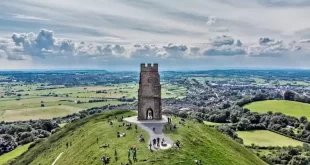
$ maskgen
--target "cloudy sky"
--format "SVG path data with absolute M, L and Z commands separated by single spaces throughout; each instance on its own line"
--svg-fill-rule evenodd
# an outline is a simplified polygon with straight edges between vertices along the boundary
M 310 69 L 310 0 L 155 0 L 55 0 L 51 1 L 33 0 L 0 0 L 0 70 L 39 69 L 96 69 L 119 70 L 139 70 L 139 63 L 159 63 L 161 70 L 191 70 L 239 68 L 295 68 Z

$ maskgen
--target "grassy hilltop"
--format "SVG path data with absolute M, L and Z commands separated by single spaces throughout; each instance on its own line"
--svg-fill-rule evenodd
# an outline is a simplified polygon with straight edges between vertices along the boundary
M 86 164 L 101 165 L 100 157 L 103 153 L 111 158 L 110 164 L 119 164 L 128 162 L 127 157 L 127 150 L 132 146 L 138 147 L 137 154 L 138 162 L 133 164 L 152 164 L 156 165 L 177 164 L 194 164 L 195 159 L 201 159 L 204 165 L 254 165 L 266 164 L 250 151 L 228 137 L 205 125 L 187 121 L 185 126 L 178 125 L 179 127 L 177 131 L 165 133 L 173 140 L 180 140 L 181 144 L 181 149 L 170 148 L 171 149 L 154 152 L 150 152 L 146 144 L 138 141 L 138 137 L 141 133 L 148 140 L 148 134 L 140 129 L 135 134 L 135 130 L 127 130 L 123 127 L 117 127 L 122 123 L 115 122 L 113 127 L 109 126 L 107 121 L 109 116 L 113 120 L 115 115 L 119 117 L 122 116 L 135 115 L 135 112 L 129 111 L 112 111 L 103 113 L 65 125 L 62 129 L 48 138 L 37 143 L 26 152 L 16 159 L 12 164 L 27 164 L 38 165 L 51 164 L 61 152 L 64 152 L 55 165 L 68 164 Z M 126 137 L 116 138 L 116 131 L 126 132 Z M 72 146 L 66 151 L 66 142 L 72 142 Z M 110 144 L 110 148 L 99 148 L 99 145 Z M 116 148 L 118 158 L 116 162 L 114 154 Z M 180 119 L 173 119 L 176 124 Z M 100 142 L 97 145 L 97 136 Z

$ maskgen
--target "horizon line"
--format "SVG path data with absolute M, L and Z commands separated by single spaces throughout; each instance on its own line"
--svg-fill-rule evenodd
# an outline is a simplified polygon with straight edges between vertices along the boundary
M 41 72 L 48 71 L 97 71 L 116 72 L 137 72 L 141 69 L 133 70 L 112 70 L 102 69 L 98 69 L 92 68 L 94 69 L 88 68 L 63 68 L 59 69 L 0 69 L 0 72 L 29 72 L 34 71 L 38 72 L 43 71 Z M 247 68 L 218 68 L 200 69 L 168 69 L 160 70 L 160 72 L 173 71 L 203 71 L 222 70 L 310 70 L 310 68 L 261 68 L 253 67 L 249 67 Z

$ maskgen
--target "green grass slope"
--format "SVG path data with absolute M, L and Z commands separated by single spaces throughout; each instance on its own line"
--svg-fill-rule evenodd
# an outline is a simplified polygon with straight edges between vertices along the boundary
M 306 116 L 309 120 L 310 118 L 310 104 L 303 103 L 299 102 L 283 100 L 268 100 L 264 101 L 260 101 L 251 103 L 245 106 L 245 108 L 247 108 L 254 112 L 265 113 L 269 111 L 278 112 L 280 112 L 287 115 L 294 116 L 298 118 L 302 116 Z
M 152 164 L 156 165 L 177 164 L 195 164 L 194 159 L 201 159 L 205 165 L 259 165 L 266 164 L 250 151 L 241 145 L 211 128 L 209 128 L 205 125 L 191 122 L 187 122 L 185 126 L 179 126 L 178 131 L 169 131 L 165 133 L 174 140 L 180 140 L 181 144 L 181 149 L 172 148 L 155 152 L 151 152 L 148 148 L 146 143 L 138 142 L 138 136 L 141 134 L 148 139 L 148 134 L 139 128 L 137 133 L 133 130 L 127 130 L 123 127 L 117 127 L 122 123 L 115 122 L 113 127 L 109 126 L 107 120 L 109 116 L 113 119 L 115 115 L 122 116 L 135 115 L 135 112 L 129 111 L 113 111 L 102 113 L 64 126 L 60 131 L 52 135 L 48 138 L 37 143 L 26 152 L 16 159 L 13 164 L 27 164 L 38 165 L 51 164 L 61 152 L 64 152 L 55 165 L 70 164 L 70 165 L 79 164 L 84 164 L 101 165 L 100 157 L 103 153 L 111 158 L 110 164 L 119 164 L 128 162 L 127 155 L 127 150 L 132 146 L 138 147 L 137 154 L 138 162 L 133 164 L 149 165 Z M 116 138 L 116 131 L 126 132 L 126 137 Z M 66 151 L 65 142 L 72 142 L 72 146 Z M 98 148 L 105 143 L 111 144 L 109 148 Z M 114 155 L 115 149 L 117 152 L 117 161 Z M 175 118 L 173 122 L 178 123 L 179 119 Z M 97 144 L 97 136 L 99 139 L 99 144 Z
M 22 153 L 26 152 L 28 148 L 32 143 L 28 143 L 28 144 L 21 146 L 18 147 L 12 151 L 8 153 L 4 154 L 0 156 L 0 165 L 8 163 L 9 161 L 14 159 L 22 154 Z

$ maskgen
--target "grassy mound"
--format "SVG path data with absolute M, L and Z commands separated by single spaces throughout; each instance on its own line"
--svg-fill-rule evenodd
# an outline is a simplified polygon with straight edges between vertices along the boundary
M 61 130 L 48 138 L 37 143 L 26 152 L 16 159 L 13 164 L 51 164 L 60 153 L 64 152 L 58 160 L 56 164 L 96 164 L 101 165 L 100 157 L 103 153 L 111 158 L 110 164 L 128 163 L 127 154 L 128 149 L 132 146 L 136 146 L 138 162 L 134 164 L 194 164 L 195 159 L 202 160 L 203 164 L 232 165 L 259 165 L 265 163 L 252 153 L 241 145 L 213 129 L 209 128 L 205 125 L 187 121 L 186 126 L 179 126 L 178 131 L 169 131 L 165 133 L 174 140 L 180 140 L 181 144 L 181 149 L 172 148 L 165 150 L 155 152 L 151 152 L 148 148 L 146 143 L 138 142 L 138 137 L 141 133 L 148 140 L 148 134 L 139 128 L 137 133 L 133 130 L 127 130 L 123 127 L 117 127 L 122 123 L 115 122 L 113 127 L 109 126 L 107 121 L 109 116 L 113 120 L 115 115 L 119 117 L 122 116 L 135 115 L 135 113 L 130 111 L 112 111 L 102 113 L 64 126 Z M 126 137 L 116 138 L 116 131 L 122 132 L 126 132 Z M 99 148 L 99 145 L 110 144 L 110 148 Z M 66 142 L 72 142 L 72 146 L 70 146 L 66 149 Z M 117 161 L 114 155 L 115 149 L 117 153 Z M 179 119 L 175 118 L 173 122 L 178 123 Z M 97 145 L 97 138 L 100 140 Z
M 269 111 L 278 112 L 280 112 L 287 115 L 294 116 L 298 118 L 302 116 L 306 116 L 309 120 L 310 118 L 310 104 L 302 103 L 293 101 L 281 100 L 268 100 L 264 101 L 260 101 L 251 103 L 245 106 L 245 108 L 247 108 L 254 112 L 265 113 Z

